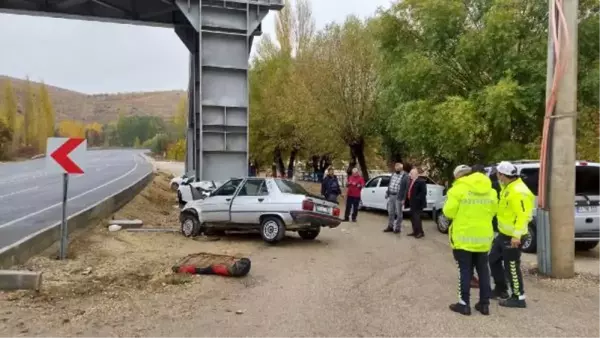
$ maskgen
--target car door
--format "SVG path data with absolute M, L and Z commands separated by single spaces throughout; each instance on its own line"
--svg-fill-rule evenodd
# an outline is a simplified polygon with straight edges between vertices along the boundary
M 376 188 L 379 184 L 381 178 L 380 177 L 376 177 L 371 179 L 366 183 L 366 184 L 364 189 L 362 190 L 361 195 L 362 205 L 365 207 L 371 208 L 375 207 L 374 205 Z
M 381 176 L 380 181 L 378 185 L 375 189 L 375 194 L 373 195 L 374 201 L 374 208 L 383 210 L 387 210 L 387 200 L 385 196 L 389 186 L 391 178 L 391 176 Z
M 238 189 L 243 180 L 241 179 L 234 179 L 227 182 L 213 192 L 210 196 L 203 200 L 201 207 L 202 215 L 202 221 L 210 223 L 215 223 L 230 222 L 230 208 L 233 197 Z
M 427 205 L 426 210 L 431 210 L 435 207 L 441 204 L 444 199 L 444 186 L 438 184 L 429 177 L 424 177 L 426 181 L 427 187 Z
M 258 224 L 261 215 L 266 211 L 265 208 L 269 202 L 269 194 L 265 179 L 261 178 L 252 178 L 246 180 L 232 201 L 230 212 L 230 218 L 232 223 L 243 224 Z

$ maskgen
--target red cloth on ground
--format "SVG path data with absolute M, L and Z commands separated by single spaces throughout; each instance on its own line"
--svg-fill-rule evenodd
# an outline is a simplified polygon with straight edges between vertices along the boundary
M 365 182 L 362 176 L 358 175 L 351 175 L 348 179 L 347 196 L 352 197 L 356 197 L 360 198 L 361 196 L 361 191 L 365 184 Z

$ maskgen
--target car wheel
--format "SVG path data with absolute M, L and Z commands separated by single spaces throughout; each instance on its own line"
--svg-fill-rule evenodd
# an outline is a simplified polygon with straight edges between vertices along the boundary
M 265 217 L 261 223 L 261 235 L 263 240 L 268 243 L 274 244 L 280 241 L 284 238 L 285 234 L 285 226 L 282 221 L 282 220 L 276 217 Z
M 195 237 L 201 234 L 201 227 L 200 223 L 195 215 L 191 214 L 186 214 L 182 217 L 181 226 L 181 230 L 182 234 L 186 237 Z
M 575 250 L 578 251 L 588 251 L 593 249 L 597 246 L 599 242 L 597 241 L 586 241 L 584 242 L 575 242 Z
M 528 234 L 523 237 L 522 240 L 522 244 L 521 249 L 523 252 L 530 253 L 536 253 L 537 249 L 537 238 L 535 226 L 533 223 L 530 223 L 528 227 Z
M 448 234 L 450 224 L 450 220 L 441 213 L 436 215 L 436 223 L 438 231 L 444 234 Z
M 299 229 L 298 234 L 302 239 L 307 240 L 313 240 L 318 237 L 318 236 L 320 233 L 320 229 L 319 227 L 317 228 L 304 230 L 300 230 Z
M 174 182 L 174 183 L 171 184 L 171 188 L 173 191 L 177 191 L 179 187 L 179 185 L 178 184 Z

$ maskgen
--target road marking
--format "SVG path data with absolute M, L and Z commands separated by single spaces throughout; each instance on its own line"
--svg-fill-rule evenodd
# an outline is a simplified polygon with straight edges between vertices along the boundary
M 70 198 L 67 200 L 70 201 L 79 198 L 88 194 L 111 184 L 127 176 L 133 172 L 137 169 L 138 165 L 137 161 L 134 160 L 135 164 L 133 168 L 129 171 L 121 176 L 118 177 L 99 186 L 89 190 L 85 192 Z M 49 210 L 62 205 L 62 202 L 60 202 L 45 208 L 16 219 L 6 223 L 0 225 L 0 229 L 14 224 L 21 221 L 42 213 Z
M 1 199 L 12 196 L 25 192 L 35 190 L 39 188 L 40 187 L 37 186 L 33 187 L 21 190 L 4 195 L 0 195 L 0 199 Z

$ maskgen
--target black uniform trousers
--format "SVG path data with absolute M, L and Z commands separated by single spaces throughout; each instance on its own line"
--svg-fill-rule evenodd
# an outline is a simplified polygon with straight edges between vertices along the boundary
M 347 196 L 346 202 L 345 215 L 344 219 L 348 220 L 349 219 L 351 210 L 352 210 L 352 220 L 356 221 L 357 217 L 360 200 L 360 197 L 355 197 Z
M 500 232 L 494 240 L 489 256 L 489 263 L 491 272 L 493 277 L 496 291 L 508 291 L 508 285 L 512 290 L 512 295 L 516 297 L 524 295 L 524 291 L 523 278 L 521 270 L 521 248 L 511 248 L 511 237 L 503 234 Z
M 423 228 L 422 225 L 421 214 L 423 210 L 422 208 L 416 207 L 412 207 L 411 205 L 410 209 L 411 217 L 411 221 L 413 232 L 415 235 L 420 234 L 424 234 Z
M 459 299 L 463 301 L 465 305 L 470 305 L 470 283 L 473 276 L 473 269 L 475 268 L 479 277 L 479 302 L 483 305 L 489 305 L 491 293 L 490 273 L 488 267 L 488 252 L 474 252 L 462 250 L 453 250 L 454 257 L 458 266 L 459 274 L 459 282 L 458 291 Z

